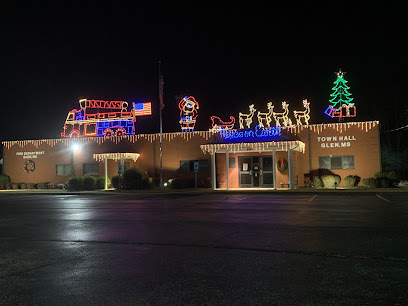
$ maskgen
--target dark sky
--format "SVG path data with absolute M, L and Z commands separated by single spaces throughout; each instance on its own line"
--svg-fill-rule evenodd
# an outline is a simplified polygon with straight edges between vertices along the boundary
M 254 103 L 257 109 L 266 111 L 266 102 L 273 101 L 277 110 L 284 99 L 288 102 L 291 110 L 302 109 L 302 99 L 307 98 L 311 103 L 312 115 L 311 124 L 329 121 L 322 113 L 327 105 L 336 71 L 340 68 L 347 73 L 345 77 L 355 100 L 359 120 L 387 120 L 393 111 L 406 107 L 406 84 L 407 52 L 404 9 L 400 7 L 380 6 L 370 2 L 350 7 L 344 2 L 325 7 L 305 2 L 301 7 L 292 2 L 285 6 L 268 3 L 263 6 L 252 5 L 248 1 L 243 4 L 219 1 L 215 3 L 192 1 L 187 5 L 176 5 L 170 1 L 160 5 L 152 2 L 130 6 L 121 1 L 111 1 L 111 5 L 101 5 L 102 1 L 29 1 L 25 2 L 2 1 L 0 9 L 1 29 L 1 101 L 0 122 L 1 140 L 59 138 L 67 111 L 78 107 L 78 99 L 83 98 L 152 102 L 154 115 L 137 120 L 136 129 L 140 132 L 158 132 L 158 61 L 161 60 L 165 86 L 164 132 L 179 131 L 178 96 L 194 95 L 200 104 L 196 130 L 207 130 L 210 126 L 209 116 L 216 115 L 225 118 L 248 110 L 248 105 Z

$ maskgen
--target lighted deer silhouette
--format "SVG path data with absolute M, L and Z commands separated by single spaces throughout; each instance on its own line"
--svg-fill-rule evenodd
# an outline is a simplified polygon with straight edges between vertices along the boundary
M 307 99 L 304 99 L 303 102 L 303 107 L 306 109 L 303 111 L 293 111 L 295 117 L 297 122 L 295 123 L 298 125 L 302 125 L 302 123 L 301 119 L 303 118 L 304 120 L 304 124 L 307 125 L 309 124 L 310 114 L 310 102 L 307 101 Z
M 292 125 L 292 121 L 290 120 L 288 116 L 289 112 L 289 104 L 287 104 L 285 100 L 284 102 L 283 100 L 282 105 L 283 112 L 281 113 L 274 112 L 272 113 L 275 121 L 276 122 L 276 126 L 280 126 L 281 124 L 280 122 L 282 121 L 282 123 L 285 126 L 290 126 Z
M 250 113 L 248 114 L 244 114 L 240 112 L 239 113 L 239 121 L 240 129 L 243 129 L 244 127 L 244 120 L 246 125 L 248 129 L 252 123 L 252 119 L 256 110 L 254 107 L 254 104 L 253 104 L 249 106 L 249 109 Z
M 272 121 L 273 111 L 274 105 L 273 107 L 272 102 L 268 102 L 267 105 L 268 111 L 270 112 L 266 113 L 261 113 L 259 110 L 257 115 L 258 119 L 258 122 L 259 126 L 263 128 L 264 127 L 270 128 L 270 124 Z

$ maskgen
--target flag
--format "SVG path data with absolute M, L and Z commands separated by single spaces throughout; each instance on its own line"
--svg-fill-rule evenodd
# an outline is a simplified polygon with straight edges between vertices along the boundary
M 138 116 L 151 115 L 151 102 L 147 102 L 145 103 L 134 103 L 134 112 L 135 116 Z
M 163 77 L 160 72 L 159 77 L 159 98 L 160 104 L 160 108 L 162 111 L 164 107 L 163 98 L 163 88 L 164 84 Z

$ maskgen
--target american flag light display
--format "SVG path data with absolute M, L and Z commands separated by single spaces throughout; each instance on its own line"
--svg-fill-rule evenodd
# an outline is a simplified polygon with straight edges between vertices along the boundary
M 149 115 L 153 114 L 151 112 L 151 102 L 147 102 L 143 103 L 135 103 L 134 106 L 134 112 L 135 116 L 140 116 Z

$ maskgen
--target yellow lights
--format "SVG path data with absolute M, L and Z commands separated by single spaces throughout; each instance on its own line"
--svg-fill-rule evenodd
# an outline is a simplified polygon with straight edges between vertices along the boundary
M 132 159 L 135 163 L 140 155 L 141 154 L 135 153 L 103 153 L 99 154 L 93 154 L 93 159 L 94 159 L 99 162 L 104 160 L 107 159 L 111 159 L 115 161 L 121 160 L 124 159 Z
M 310 115 L 310 102 L 307 101 L 307 99 L 304 99 L 303 102 L 303 107 L 306 109 L 303 111 L 293 111 L 294 115 L 296 119 L 296 124 L 298 125 L 302 125 L 302 119 L 304 120 L 304 124 L 307 125 L 309 125 Z
M 1 142 L 5 148 L 9 149 L 13 146 L 18 146 L 22 148 L 29 146 L 34 146 L 36 149 L 43 145 L 53 147 L 58 144 L 62 144 L 67 146 L 71 146 L 75 142 L 82 145 L 89 143 L 93 143 L 102 144 L 108 141 L 117 144 L 123 140 L 126 140 L 132 143 L 144 140 L 152 143 L 160 138 L 160 133 L 154 134 L 142 134 L 132 135 L 97 137 L 84 137 L 76 139 L 67 138 L 53 139 L 5 141 Z M 351 128 L 356 127 L 361 130 L 367 132 L 378 125 L 380 121 L 368 121 L 364 122 L 331 123 L 323 124 L 301 125 L 296 125 L 281 127 L 281 130 L 286 130 L 293 134 L 297 134 L 306 129 L 308 129 L 318 134 L 327 129 L 332 129 L 342 133 Z M 203 141 L 208 141 L 218 132 L 210 131 L 195 131 L 193 132 L 185 132 L 163 133 L 163 139 L 170 142 L 174 139 L 181 138 L 188 141 L 194 137 L 199 136 L 203 138 Z
M 43 145 L 47 145 L 53 147 L 58 144 L 62 144 L 67 146 L 71 146 L 73 142 L 83 145 L 89 143 L 93 143 L 102 144 L 108 141 L 110 141 L 116 144 L 120 143 L 123 140 L 127 140 L 132 143 L 134 143 L 138 141 L 145 140 L 151 143 L 159 139 L 160 135 L 158 132 L 154 134 L 141 134 L 133 135 L 113 136 L 91 137 L 83 137 L 75 139 L 68 138 L 52 139 L 29 140 L 7 141 L 3 141 L 2 143 L 5 148 L 9 149 L 13 146 L 16 145 L 22 148 L 28 145 L 32 145 L 36 148 Z M 193 132 L 183 132 L 167 133 L 163 133 L 163 139 L 170 141 L 174 139 L 179 137 L 188 140 L 192 139 L 194 137 L 198 136 L 202 137 L 206 142 L 217 132 L 209 131 L 195 131 Z
M 255 151 L 260 152 L 276 150 L 287 151 L 290 149 L 299 151 L 303 153 L 305 152 L 305 144 L 301 141 L 281 141 L 277 142 L 269 142 L 247 143 L 232 143 L 224 144 L 226 143 L 214 144 L 208 144 L 200 146 L 203 152 L 212 154 L 219 151 L 229 151 L 235 153 L 235 152 L 250 151 Z
M 284 102 L 283 100 L 282 105 L 283 112 L 280 113 L 276 112 L 272 112 L 274 119 L 276 123 L 276 128 L 277 126 L 281 126 L 283 125 L 284 127 L 291 126 L 292 124 L 291 118 L 290 120 L 288 116 L 289 112 L 289 104 L 287 104 L 285 100 Z
M 258 119 L 258 123 L 261 128 L 265 128 L 269 129 L 271 127 L 270 124 L 272 121 L 273 111 L 274 105 L 273 107 L 272 102 L 268 102 L 267 105 L 268 113 L 262 113 L 258 111 L 258 116 L 257 114 Z
M 251 125 L 253 120 L 252 119 L 256 110 L 254 107 L 254 103 L 249 106 L 249 114 L 244 114 L 240 112 L 239 113 L 239 123 L 240 129 L 244 129 L 244 121 L 247 128 L 250 128 Z

